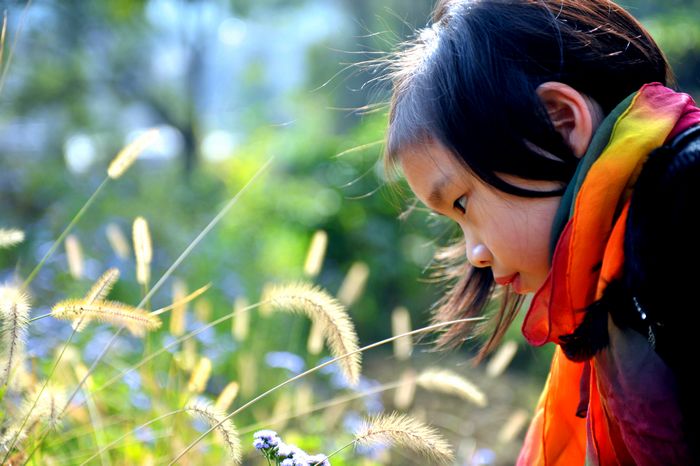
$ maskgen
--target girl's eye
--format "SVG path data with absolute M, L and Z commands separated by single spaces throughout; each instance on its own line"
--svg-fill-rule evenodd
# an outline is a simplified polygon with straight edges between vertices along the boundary
M 467 199 L 466 196 L 462 196 L 460 197 L 454 201 L 453 206 L 454 208 L 458 210 L 463 214 L 467 213 L 466 212 Z

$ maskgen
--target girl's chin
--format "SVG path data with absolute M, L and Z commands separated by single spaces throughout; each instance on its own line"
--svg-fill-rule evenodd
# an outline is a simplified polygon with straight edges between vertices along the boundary
M 529 282 L 529 280 L 524 280 L 521 274 L 519 273 L 510 285 L 512 290 L 517 294 L 523 295 L 534 292 L 540 287 L 533 287 Z M 544 283 L 544 280 L 541 281 Z
M 510 284 L 511 289 L 516 293 L 519 294 L 525 294 L 529 292 L 529 291 L 523 282 L 522 277 L 520 273 L 518 273 L 514 279 Z

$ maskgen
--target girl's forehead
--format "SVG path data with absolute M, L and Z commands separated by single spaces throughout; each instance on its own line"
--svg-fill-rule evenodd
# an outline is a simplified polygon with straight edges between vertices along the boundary
M 475 177 L 465 161 L 437 141 L 432 140 L 408 146 L 397 152 L 396 158 L 406 176 L 406 170 L 410 170 L 414 176 L 419 175 L 426 177 L 434 177 L 447 178 L 455 180 L 467 180 Z
M 397 152 L 396 157 L 404 176 L 415 192 L 417 187 L 428 194 L 424 195 L 429 200 L 441 199 L 441 195 L 436 195 L 448 187 L 473 188 L 478 187 L 501 192 L 496 188 L 483 180 L 468 166 L 467 162 L 436 140 L 423 143 L 410 145 Z M 562 183 L 558 181 L 551 181 L 528 179 L 507 173 L 495 172 L 496 176 L 510 185 L 527 190 L 549 192 L 561 189 Z
M 418 198 L 427 206 L 438 205 L 444 200 L 446 191 L 457 187 L 464 188 L 479 181 L 453 153 L 440 144 L 420 144 L 399 152 L 397 158 L 407 182 Z

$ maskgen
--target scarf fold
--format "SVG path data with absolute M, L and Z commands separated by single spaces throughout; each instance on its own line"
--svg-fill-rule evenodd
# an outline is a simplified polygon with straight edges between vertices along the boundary
M 535 295 L 523 323 L 522 332 L 529 343 L 539 346 L 548 342 L 561 343 L 559 337 L 573 333 L 583 319 L 587 307 L 600 298 L 608 283 L 621 277 L 624 260 L 623 243 L 629 202 L 635 183 L 650 152 L 694 124 L 700 124 L 700 112 L 689 95 L 676 92 L 657 82 L 645 85 L 620 103 L 599 126 L 562 201 L 553 226 L 553 237 L 558 239 L 553 253 L 551 269 L 545 282 Z M 578 363 L 568 360 L 557 345 L 550 371 L 518 460 L 518 465 L 610 465 L 627 464 L 631 457 L 600 393 L 599 379 L 608 380 L 607 374 L 596 374 L 597 364 Z M 581 410 L 582 392 L 588 399 L 588 409 Z M 585 419 L 575 415 L 582 412 L 587 413 Z

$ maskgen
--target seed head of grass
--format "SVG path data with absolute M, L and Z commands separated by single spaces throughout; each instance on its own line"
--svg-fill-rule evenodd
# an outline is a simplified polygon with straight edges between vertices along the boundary
M 61 388 L 50 384 L 45 387 L 43 391 L 38 388 L 44 384 L 40 384 L 28 393 L 20 405 L 18 410 L 12 417 L 13 421 L 8 427 L 0 439 L 0 451 L 7 452 L 13 444 L 16 448 L 38 424 L 45 425 L 50 428 L 55 428 L 60 422 L 60 415 L 66 403 L 65 391 Z
M 81 245 L 78 239 L 75 235 L 71 234 L 65 238 L 65 244 L 66 256 L 70 273 L 72 277 L 78 280 L 83 278 L 84 270 L 84 259 Z
M 383 414 L 365 420 L 355 435 L 355 443 L 359 445 L 371 445 L 377 443 L 402 447 L 426 457 L 431 463 L 448 464 L 453 461 L 454 455 L 450 446 L 444 438 L 433 428 L 409 416 L 397 413 Z
M 220 394 L 215 403 L 215 407 L 220 410 L 224 411 L 228 410 L 235 399 L 238 393 L 239 389 L 239 384 L 234 381 L 228 384 L 223 390 Z
M 203 392 L 210 377 L 212 368 L 212 364 L 210 358 L 202 357 L 198 362 L 192 372 L 188 385 L 188 391 L 199 394 Z
M 354 262 L 351 266 L 337 293 L 338 300 L 346 306 L 350 306 L 360 298 L 363 292 L 369 276 L 369 267 L 363 262 Z
M 28 296 L 17 287 L 5 285 L 0 287 L 0 358 L 3 362 L 0 372 L 0 387 L 10 384 L 13 373 L 21 362 L 20 357 L 23 353 L 30 308 Z
M 443 369 L 430 369 L 421 373 L 416 381 L 418 385 L 428 390 L 454 395 L 472 402 L 478 406 L 483 407 L 487 405 L 487 397 L 475 384 L 463 377 L 449 370 Z
M 123 175 L 123 174 L 133 163 L 140 154 L 159 137 L 159 131 L 156 129 L 151 129 L 141 135 L 132 142 L 122 149 L 112 161 L 109 166 L 107 171 L 109 178 L 116 179 Z
M 16 229 L 0 229 L 0 249 L 12 247 L 24 241 L 25 235 L 23 231 Z
M 89 304 L 82 300 L 67 300 L 57 303 L 52 309 L 52 316 L 59 319 L 74 321 L 86 316 L 90 319 L 121 326 L 125 326 L 134 336 L 144 336 L 147 331 L 152 331 L 158 329 L 161 325 L 161 320 L 147 311 L 118 302 L 108 301 L 95 301 Z
M 304 272 L 306 276 L 312 278 L 318 275 L 321 269 L 328 242 L 328 236 L 326 232 L 322 230 L 319 230 L 314 233 L 307 255 L 304 266 Z
M 137 217 L 133 224 L 133 233 L 134 251 L 136 259 L 137 271 L 137 281 L 139 284 L 146 285 L 150 279 L 150 266 L 152 259 L 152 245 L 151 238 L 147 221 L 142 217 Z
M 305 283 L 297 283 L 289 285 L 271 287 L 263 300 L 269 303 L 274 310 L 295 312 L 304 314 L 320 327 L 331 352 L 335 358 L 358 350 L 358 339 L 352 322 L 345 308 L 340 302 L 318 287 Z M 359 380 L 361 368 L 361 353 L 355 353 L 348 357 L 341 359 L 339 363 L 343 373 L 350 384 L 356 385 Z
M 106 235 L 111 246 L 117 256 L 122 259 L 128 258 L 130 253 L 130 248 L 127 239 L 119 226 L 114 223 L 109 223 L 106 228 Z
M 103 301 L 109 294 L 109 293 L 118 279 L 120 274 L 118 269 L 114 268 L 111 268 L 104 273 L 93 285 L 85 297 L 85 303 L 90 304 L 94 303 L 96 301 Z M 90 320 L 89 316 L 85 315 L 80 319 L 74 320 L 72 325 L 76 332 L 82 331 L 88 324 Z
M 217 426 L 216 430 L 221 436 L 229 452 L 229 455 L 234 464 L 240 464 L 242 460 L 242 455 L 240 442 L 235 425 L 230 419 L 225 419 L 227 414 L 217 409 L 208 402 L 200 400 L 194 400 L 186 405 L 185 409 L 189 414 L 202 420 L 211 426 Z

